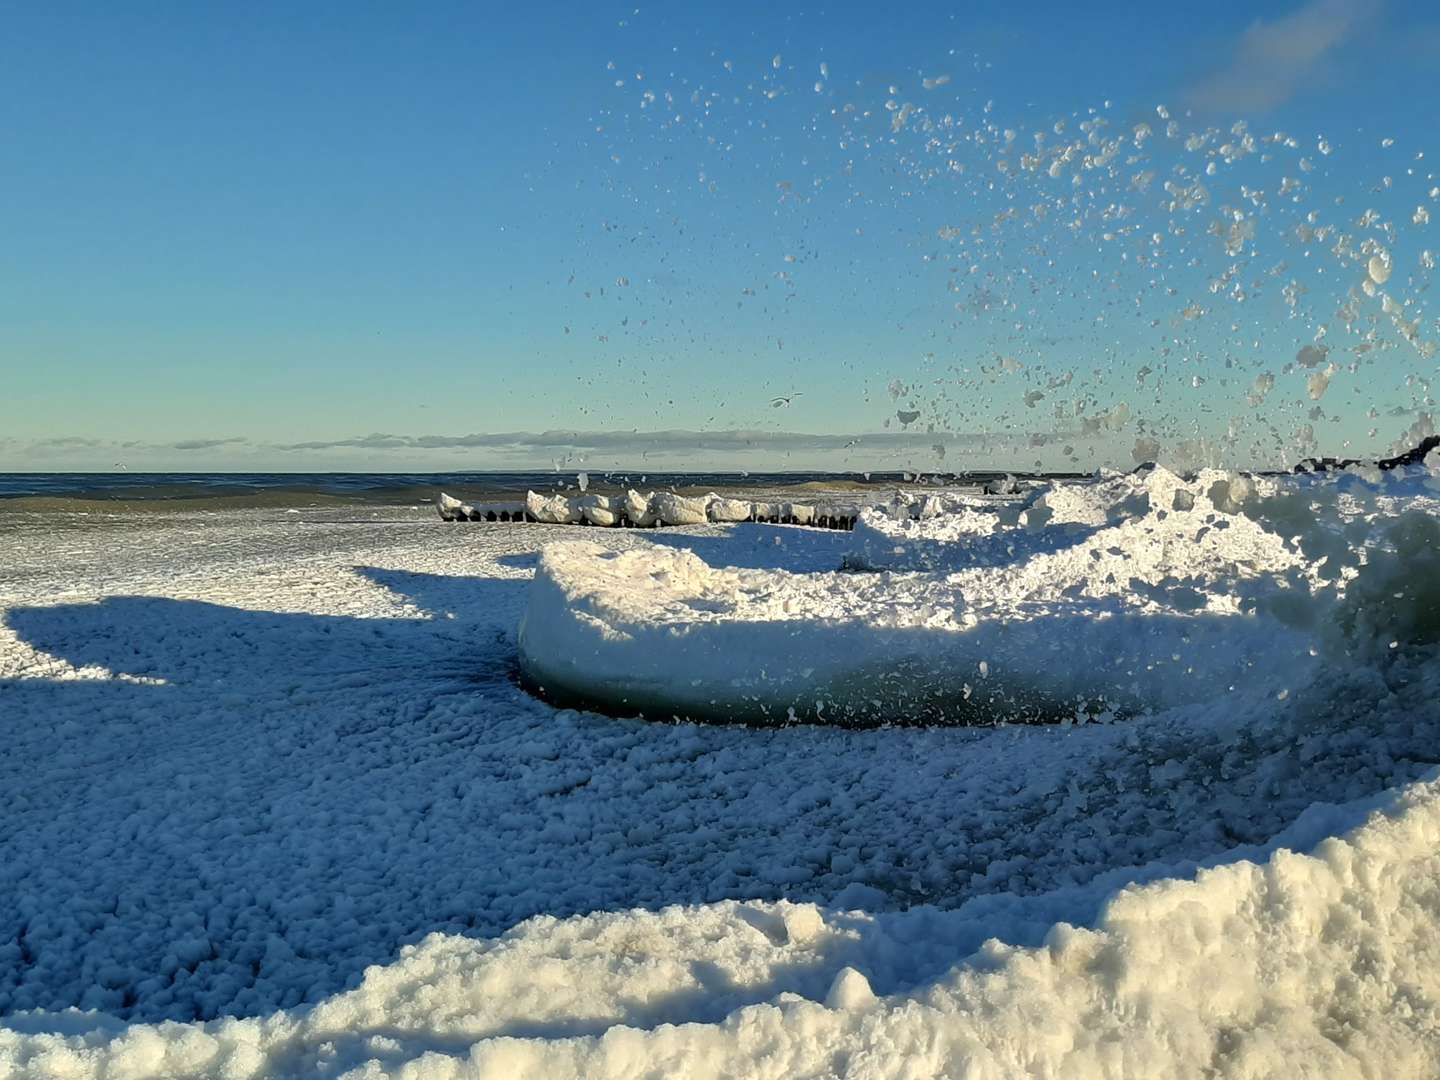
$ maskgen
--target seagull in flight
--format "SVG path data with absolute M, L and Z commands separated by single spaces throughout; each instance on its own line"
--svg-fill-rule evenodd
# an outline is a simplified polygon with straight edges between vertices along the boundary
M 772 399 L 771 404 L 771 408 L 777 408 L 788 407 L 791 403 L 793 399 L 804 395 L 800 392 L 794 392 L 787 396 L 778 396 Z

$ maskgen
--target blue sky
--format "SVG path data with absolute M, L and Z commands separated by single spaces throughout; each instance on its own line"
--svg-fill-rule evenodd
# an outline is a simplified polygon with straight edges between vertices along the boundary
M 1244 462 L 1383 449 L 1427 414 L 1435 319 L 1425 306 L 1427 227 L 1412 220 L 1429 195 L 1440 19 L 1419 3 L 1318 0 L 1189 10 L 1116 4 L 839 5 L 781 13 L 772 6 L 496 5 L 28 5 L 0 14 L 0 468 L 386 469 L 636 465 L 865 468 L 1128 464 L 1138 453 Z M 1395 269 L 1362 296 L 1369 239 Z M 1206 200 L 1176 211 L 1164 183 L 1200 181 Z M 1094 168 L 1080 162 L 1123 134 L 1124 148 Z M 1321 238 L 1296 240 L 1313 214 Z M 1184 139 L 1214 129 L 1195 151 Z

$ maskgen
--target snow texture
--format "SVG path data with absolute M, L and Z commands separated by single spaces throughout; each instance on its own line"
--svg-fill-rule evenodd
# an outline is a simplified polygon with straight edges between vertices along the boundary
M 846 564 L 852 569 L 891 569 L 896 574 L 808 573 L 712 566 L 692 552 L 660 545 L 623 551 L 585 543 L 552 544 L 543 554 L 519 640 L 527 678 L 555 698 L 627 715 L 779 723 L 801 720 L 857 724 L 1056 719 L 1148 712 L 1214 694 L 1269 696 L 1306 682 L 1322 660 L 1315 615 L 1326 601 L 1343 595 L 1326 557 L 1353 554 L 1355 527 L 1369 531 L 1365 516 L 1334 498 L 1306 502 L 1306 535 L 1293 533 L 1303 487 L 1290 491 L 1211 471 L 1189 482 L 1160 468 L 1091 485 L 1057 485 L 1024 502 L 956 501 L 888 514 L 866 510 Z
M 704 526 L 666 534 L 601 531 L 582 568 L 634 557 L 677 576 L 653 586 L 662 612 L 715 575 L 843 600 L 827 583 L 848 580 L 862 628 L 892 590 L 898 607 L 934 588 L 987 612 L 1039 602 L 1052 618 L 1099 604 L 1114 618 L 1214 618 L 1221 627 L 1278 626 L 1317 652 L 1232 688 L 1194 678 L 1189 692 L 1107 724 L 875 728 L 659 724 L 553 709 L 515 686 L 519 625 L 544 528 L 448 529 L 431 511 L 8 516 L 0 533 L 0 713 L 9 751 L 0 761 L 0 1075 L 49 1077 L 252 1076 L 1420 1076 L 1440 1071 L 1440 783 L 1436 501 L 1429 473 L 1306 479 L 1242 496 L 1183 484 L 1203 516 L 1168 534 L 1176 501 L 1087 521 L 1003 525 L 1019 539 L 1056 528 L 1090 530 L 989 565 L 934 546 L 943 569 L 836 574 L 863 537 L 773 526 Z M 697 625 L 755 623 L 745 605 L 696 613 Z M 1134 549 L 1133 566 L 1109 563 L 1106 531 Z M 1181 576 L 1205 603 L 1184 609 L 1169 578 Z M 1234 530 L 1243 559 L 1205 540 Z

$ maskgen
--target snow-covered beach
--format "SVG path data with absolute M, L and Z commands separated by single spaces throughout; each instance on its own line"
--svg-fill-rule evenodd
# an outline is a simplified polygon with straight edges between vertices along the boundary
M 964 497 L 924 522 L 869 517 L 856 534 L 762 525 L 584 532 L 534 525 L 443 526 L 429 510 L 345 508 L 120 514 L 5 513 L 0 528 L 0 711 L 9 750 L 0 764 L 0 1073 L 41 1076 L 598 1076 L 1421 1075 L 1440 1067 L 1435 946 L 1440 907 L 1437 667 L 1432 650 L 1433 553 L 1405 538 L 1435 519 L 1433 474 L 1302 479 L 1247 494 L 1160 473 L 1032 493 L 997 507 Z M 768 604 L 762 651 L 784 667 L 773 627 L 789 624 L 797 656 L 816 647 L 811 628 L 851 620 L 847 647 L 892 657 L 897 627 L 943 642 L 994 622 L 1023 628 L 1079 612 L 1065 634 L 1071 675 L 1092 664 L 1111 626 L 1134 624 L 1123 714 L 1079 707 L 1064 723 L 917 727 L 658 723 L 552 708 L 520 688 L 521 632 L 557 634 L 584 660 L 568 611 L 608 621 L 594 670 L 624 676 L 648 653 L 707 674 L 708 634 L 752 617 L 751 603 Z M 613 554 L 651 581 L 649 626 L 586 575 Z M 973 686 L 1025 675 L 1021 649 L 956 677 Z M 544 545 L 545 575 L 561 604 L 529 589 Z M 830 597 L 822 619 L 807 617 L 805 597 Z M 1239 658 L 1250 678 L 1214 676 Z

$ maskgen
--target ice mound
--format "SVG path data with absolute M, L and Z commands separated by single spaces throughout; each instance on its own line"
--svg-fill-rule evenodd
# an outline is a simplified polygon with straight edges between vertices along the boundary
M 1276 484 L 1210 469 L 1188 482 L 1163 467 L 1150 466 L 1129 474 L 1112 475 L 1094 482 L 1062 482 L 1031 489 L 1020 497 L 1001 502 L 991 499 L 953 499 L 935 512 L 917 515 L 876 509 L 863 511 L 855 529 L 856 546 L 847 564 L 856 569 L 949 570 L 1013 563 L 1019 553 L 1038 553 L 1069 545 L 1093 531 L 1133 524 L 1150 533 L 1158 526 L 1173 536 L 1214 521 L 1216 513 L 1233 516 L 1244 501 Z M 1128 540 L 1127 536 L 1115 534 L 1111 540 Z
M 588 542 L 550 545 L 542 554 L 520 631 L 521 664 L 528 681 L 553 699 L 627 715 L 770 723 L 800 720 L 861 725 L 891 722 L 988 723 L 1005 720 L 1062 720 L 1108 712 L 1130 713 L 1242 688 L 1252 690 L 1299 677 L 1313 664 L 1308 634 L 1219 599 L 1213 606 L 1196 600 L 1193 588 L 1176 584 L 1135 592 L 1117 584 L 1118 556 L 1111 556 L 1092 582 L 1087 554 L 1057 555 L 1007 574 L 961 580 L 930 575 L 795 574 L 782 571 L 712 567 L 691 551 L 649 545 L 618 553 Z
M 608 527 L 692 526 L 762 521 L 837 529 L 851 529 L 862 508 L 851 502 L 826 501 L 816 504 L 761 502 L 725 497 L 713 492 L 702 496 L 682 496 L 675 492 L 641 493 L 630 489 L 623 495 L 607 496 L 591 492 L 572 497 L 561 494 L 542 494 L 531 490 L 524 500 L 468 504 L 441 491 L 434 502 L 442 521 L 532 522 L 550 525 L 586 525 Z M 943 510 L 944 503 L 934 497 L 923 500 L 898 495 L 889 504 L 915 516 L 926 516 Z
M 619 524 L 624 511 L 623 500 L 596 494 L 591 494 L 572 500 L 572 505 L 578 507 L 585 520 L 594 526 L 611 527 Z
M 627 516 L 634 526 L 643 528 L 654 526 L 658 521 L 657 515 L 652 509 L 652 496 L 640 493 L 632 489 L 627 492 L 624 498 L 624 507 Z
M 526 498 L 526 511 L 536 521 L 549 524 L 574 524 L 582 520 L 583 515 L 580 509 L 563 496 L 546 496 L 530 491 Z
M 650 504 L 651 513 L 662 524 L 676 526 L 705 524 L 707 520 L 707 500 L 703 498 L 690 498 L 667 492 L 661 492 L 651 497 Z
M 755 514 L 754 503 L 749 501 L 733 499 L 711 494 L 708 500 L 708 511 L 710 520 L 717 523 L 735 523 L 748 521 Z
M 1435 580 L 1440 541 L 1433 475 L 1351 473 L 1319 480 L 1280 481 L 1207 470 L 1190 479 L 1153 467 L 1088 483 L 1050 485 L 1009 501 L 954 498 L 924 514 L 865 512 L 846 566 L 882 573 L 793 573 L 711 566 L 689 551 L 645 547 L 619 553 L 589 544 L 555 545 L 543 553 L 521 632 L 522 667 L 531 683 L 556 699 L 623 714 L 772 723 L 804 720 L 845 724 L 1059 720 L 1153 710 L 1220 694 L 1283 694 L 1306 683 L 1328 654 L 1440 639 Z

